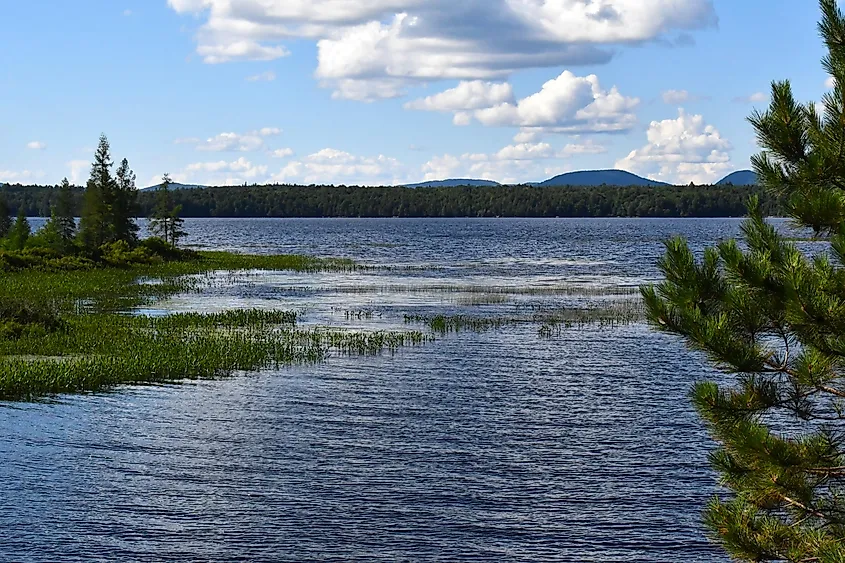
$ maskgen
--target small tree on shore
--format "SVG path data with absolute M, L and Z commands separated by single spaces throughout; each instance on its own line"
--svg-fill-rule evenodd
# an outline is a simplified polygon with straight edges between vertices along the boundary
M 53 218 L 55 231 L 65 242 L 70 243 L 76 235 L 76 223 L 72 189 L 67 178 L 64 178 L 59 188 L 56 204 L 53 210 Z
M 113 239 L 125 241 L 131 246 L 137 245 L 139 228 L 135 221 L 138 211 L 136 177 L 134 173 L 129 167 L 128 161 L 124 158 L 116 171 L 114 199 L 112 203 L 111 217 L 113 226 Z
M 12 222 L 10 214 L 11 212 L 4 196 L 0 195 L 0 238 L 7 236 L 12 226 Z
M 172 181 L 169 174 L 164 174 L 162 181 L 156 191 L 156 205 L 150 220 L 150 232 L 168 243 L 177 246 L 180 239 L 186 235 L 183 227 L 184 221 L 180 216 L 182 205 L 174 205 L 170 188 Z
M 113 240 L 114 225 L 110 222 L 116 185 L 111 173 L 112 162 L 109 142 L 105 135 L 101 135 L 91 172 L 84 195 L 78 236 L 85 249 L 90 252 L 95 252 L 104 244 Z
M 752 160 L 761 185 L 784 199 L 794 224 L 807 228 L 829 242 L 825 251 L 806 255 L 765 220 L 756 199 L 750 202 L 750 217 L 742 228 L 742 245 L 732 239 L 707 250 L 699 261 L 683 239 L 670 240 L 660 266 L 666 280 L 658 286 L 642 289 L 650 321 L 659 329 L 682 337 L 690 347 L 706 354 L 715 366 L 734 377 L 734 385 L 699 382 L 692 391 L 692 401 L 720 447 L 710 459 L 730 493 L 710 502 L 704 518 L 715 539 L 737 560 L 753 562 L 772 561 L 832 563 L 845 561 L 845 156 L 845 18 L 834 0 L 820 0 L 823 17 L 819 29 L 829 52 L 822 63 L 837 85 L 823 99 L 821 109 L 796 102 L 789 82 L 773 83 L 771 107 L 750 117 L 763 152 Z
M 23 250 L 31 234 L 31 227 L 28 221 L 24 207 L 20 206 L 18 213 L 17 218 L 7 237 L 8 245 L 11 250 Z

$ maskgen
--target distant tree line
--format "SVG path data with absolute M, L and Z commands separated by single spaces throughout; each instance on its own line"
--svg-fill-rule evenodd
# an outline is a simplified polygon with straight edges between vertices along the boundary
M 217 187 L 201 189 L 169 190 L 167 206 L 172 209 L 178 206 L 183 217 L 447 217 L 738 217 L 746 214 L 746 203 L 750 195 L 759 196 L 764 214 L 773 216 L 782 214 L 782 206 L 772 196 L 757 187 L 722 185 L 716 186 L 642 187 L 542 187 L 520 186 L 423 188 L 386 187 L 280 186 Z M 0 190 L 14 211 L 23 206 L 29 216 L 49 216 L 60 191 L 53 187 L 5 185 Z M 137 211 L 140 216 L 149 216 L 162 206 L 157 189 L 137 192 Z M 77 210 L 82 211 L 82 188 L 73 188 L 72 198 Z

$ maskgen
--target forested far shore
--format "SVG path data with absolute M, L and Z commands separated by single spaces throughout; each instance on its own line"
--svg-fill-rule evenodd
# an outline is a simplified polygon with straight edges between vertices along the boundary
M 182 217 L 274 218 L 363 217 L 691 217 L 740 217 L 745 215 L 748 196 L 759 195 L 764 215 L 775 216 L 783 214 L 781 204 L 760 187 L 723 185 L 715 186 L 626 187 L 612 186 L 590 187 L 544 187 L 522 186 L 419 188 L 393 187 L 275 186 L 214 187 L 199 189 L 171 190 L 170 195 L 174 204 L 180 206 Z M 28 216 L 49 216 L 59 194 L 58 188 L 50 186 L 28 186 L 7 184 L 0 187 L 0 193 L 15 213 L 22 205 Z M 156 205 L 156 190 L 138 191 L 139 216 L 150 216 Z M 81 210 L 83 189 L 75 187 L 71 189 L 77 210 Z

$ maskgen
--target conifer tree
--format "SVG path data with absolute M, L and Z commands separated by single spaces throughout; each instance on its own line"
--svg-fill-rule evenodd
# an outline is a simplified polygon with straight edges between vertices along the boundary
M 31 234 L 31 228 L 27 218 L 25 210 L 23 206 L 20 206 L 18 213 L 17 218 L 7 237 L 8 243 L 8 247 L 12 250 L 23 250 Z
M 104 244 L 113 240 L 114 228 L 111 219 L 116 184 L 111 174 L 112 163 L 109 142 L 105 135 L 101 135 L 91 172 L 85 191 L 78 235 L 84 247 L 90 252 L 95 252 Z
M 182 205 L 174 205 L 170 188 L 172 181 L 169 174 L 164 174 L 162 181 L 156 191 L 156 205 L 150 218 L 150 231 L 156 236 L 160 237 L 166 242 L 175 246 L 178 245 L 179 240 L 186 235 L 183 228 L 184 220 L 180 217 Z
M 64 242 L 70 243 L 76 234 L 76 224 L 72 189 L 67 178 L 63 178 L 58 194 L 55 206 L 53 210 L 53 221 L 56 232 Z
M 128 161 L 124 157 L 116 173 L 115 189 L 111 217 L 114 239 L 125 241 L 131 246 L 137 243 L 139 228 L 135 221 L 138 211 L 136 177 L 134 173 L 129 167 Z
M 707 249 L 698 260 L 682 238 L 669 240 L 660 266 L 666 281 L 642 290 L 650 321 L 659 329 L 682 337 L 692 349 L 705 353 L 715 366 L 730 376 L 728 385 L 705 381 L 694 386 L 691 399 L 719 446 L 710 459 L 730 493 L 713 500 L 705 511 L 705 521 L 716 541 L 737 561 L 845 562 L 845 249 L 845 18 L 834 0 L 821 0 L 822 18 L 819 28 L 828 52 L 822 64 L 837 84 L 823 99 L 821 106 L 797 103 L 789 82 L 773 82 L 771 107 L 749 117 L 763 152 L 752 160 L 761 185 L 784 199 L 794 224 L 810 229 L 826 242 L 826 252 L 805 254 L 764 219 L 758 201 L 750 200 L 749 217 L 742 228 L 742 243 L 732 240 Z
M 11 228 L 12 224 L 9 206 L 5 198 L 0 194 L 0 238 L 7 236 Z

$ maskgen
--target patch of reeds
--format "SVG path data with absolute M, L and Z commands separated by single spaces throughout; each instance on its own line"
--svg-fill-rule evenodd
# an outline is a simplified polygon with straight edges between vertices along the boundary
M 348 355 L 374 355 L 428 342 L 432 338 L 418 331 L 396 332 L 360 332 L 320 329 L 300 329 L 295 326 L 296 314 L 291 312 L 248 310 L 207 314 L 187 313 L 161 317 L 142 317 L 113 314 L 88 314 L 69 317 L 67 330 L 41 335 L 23 335 L 19 340 L 0 340 L 0 400 L 30 399 L 44 395 L 98 390 L 120 384 L 165 382 L 186 379 L 226 377 L 237 371 L 251 371 L 297 363 L 312 363 L 322 361 L 334 353 Z

